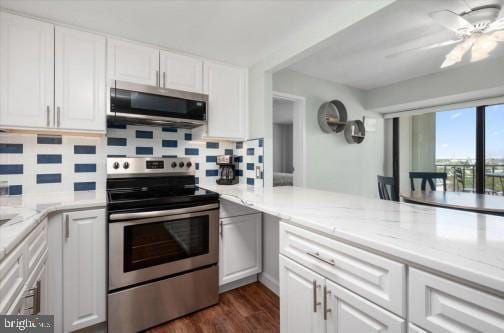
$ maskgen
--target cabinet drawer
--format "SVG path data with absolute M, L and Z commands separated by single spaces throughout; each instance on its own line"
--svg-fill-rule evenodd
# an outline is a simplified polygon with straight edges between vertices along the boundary
M 220 218 L 233 217 L 238 216 L 258 213 L 258 211 L 242 205 L 236 204 L 232 202 L 225 200 L 221 199 L 220 202 Z
M 44 219 L 28 236 L 25 241 L 27 249 L 26 255 L 27 261 L 27 271 L 32 272 L 38 263 L 41 259 L 43 255 L 47 250 L 48 247 L 47 242 L 47 219 Z
M 404 306 L 405 270 L 404 265 L 343 243 L 285 223 L 280 222 L 280 253 L 310 268 L 316 272 L 391 311 L 401 316 L 404 316 Z
M 0 263 L 0 314 L 5 314 L 15 300 L 21 292 L 25 282 L 26 267 L 25 258 L 26 260 L 24 241 Z
M 409 292 L 410 298 L 409 317 L 412 322 L 430 331 L 437 332 L 504 332 L 504 299 L 488 294 L 466 286 L 416 269 L 411 269 L 409 276 Z
M 411 323 L 409 323 L 408 326 L 408 333 L 426 333 L 428 332 Z

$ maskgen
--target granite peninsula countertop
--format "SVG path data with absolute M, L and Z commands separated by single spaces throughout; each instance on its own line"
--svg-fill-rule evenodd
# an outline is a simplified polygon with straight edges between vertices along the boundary
M 106 207 L 106 195 L 105 191 L 79 191 L 77 192 L 69 192 L 28 194 L 12 196 L 0 196 L 0 220 L 8 218 L 14 218 L 14 220 L 0 225 L 0 261 L 26 237 L 48 214 L 62 211 L 91 208 Z
M 202 188 L 218 192 L 222 198 L 278 217 L 287 222 L 330 237 L 370 249 L 398 259 L 416 267 L 424 267 L 504 293 L 504 217 L 500 217 L 453 210 L 373 199 L 353 195 L 296 187 L 256 188 L 244 185 L 225 186 L 213 184 L 200 184 Z

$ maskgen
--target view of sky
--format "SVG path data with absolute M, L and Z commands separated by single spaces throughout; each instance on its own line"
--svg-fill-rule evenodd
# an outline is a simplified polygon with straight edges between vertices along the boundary
M 475 159 L 475 136 L 476 108 L 466 108 L 436 113 L 436 159 Z M 494 105 L 486 108 L 486 158 L 497 158 L 504 159 L 504 105 Z

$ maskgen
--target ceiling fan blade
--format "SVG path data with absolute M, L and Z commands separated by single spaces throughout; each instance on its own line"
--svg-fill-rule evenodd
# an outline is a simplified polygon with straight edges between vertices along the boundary
M 504 31 L 500 30 L 502 31 L 496 31 L 490 35 L 496 41 L 500 42 L 504 42 Z
M 461 34 L 469 34 L 474 28 L 472 24 L 465 19 L 459 15 L 451 11 L 447 10 L 442 10 L 440 11 L 433 12 L 428 15 L 434 20 L 434 21 L 448 29 L 456 33 Z
M 471 37 L 466 39 L 461 43 L 454 47 L 446 56 L 444 61 L 441 66 L 441 68 L 443 68 L 451 66 L 461 61 L 463 57 L 467 52 L 467 51 L 471 49 L 476 40 L 474 37 Z
M 421 47 L 408 49 L 393 53 L 386 56 L 388 58 L 393 58 L 415 52 L 433 49 L 446 46 L 455 44 L 460 42 L 464 40 L 462 39 L 457 39 L 455 40 L 450 40 L 443 42 L 442 42 Z

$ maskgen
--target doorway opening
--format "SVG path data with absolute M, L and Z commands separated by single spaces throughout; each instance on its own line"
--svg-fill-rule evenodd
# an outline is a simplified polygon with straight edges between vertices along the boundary
M 305 102 L 303 97 L 277 92 L 273 92 L 273 186 L 305 186 L 305 135 L 304 124 Z

